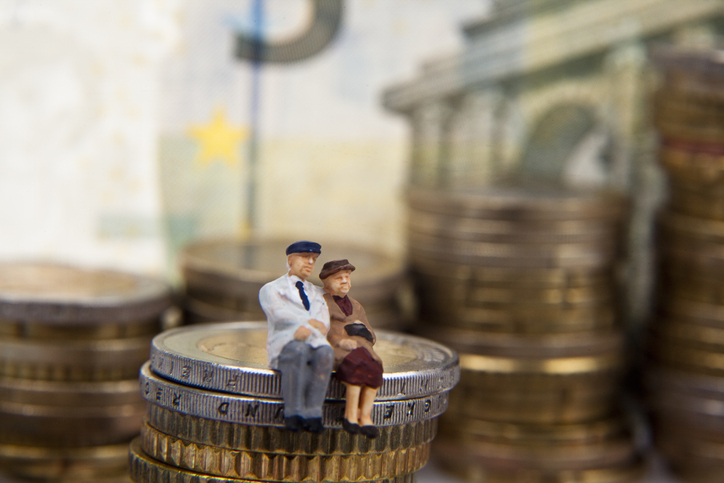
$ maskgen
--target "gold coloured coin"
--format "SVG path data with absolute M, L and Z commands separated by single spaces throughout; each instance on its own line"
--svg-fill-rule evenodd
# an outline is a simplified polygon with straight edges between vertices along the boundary
M 417 278 L 421 276 L 430 277 L 429 280 L 439 280 L 456 284 L 488 286 L 490 284 L 499 284 L 510 287 L 529 286 L 536 288 L 568 288 L 604 285 L 611 282 L 613 275 L 610 269 L 596 270 L 580 268 L 532 268 L 478 267 L 467 264 L 460 264 L 441 262 L 429 259 L 421 259 L 415 261 L 412 266 L 413 272 Z
M 233 303 L 229 300 L 223 301 L 212 296 L 202 300 L 187 296 L 184 300 L 187 324 L 207 323 L 231 321 L 254 321 L 263 320 L 265 316 L 255 298 L 256 309 L 243 312 L 223 305 L 223 303 Z M 373 324 L 376 329 L 385 329 L 398 330 L 403 328 L 407 325 L 407 321 L 400 312 L 399 304 L 394 299 L 373 304 L 365 304 L 365 310 L 368 318 Z M 244 303 L 239 303 L 238 306 L 244 306 Z M 214 301 L 219 302 L 214 305 Z
M 489 220 L 428 213 L 420 211 L 412 211 L 408 217 L 408 237 L 413 238 L 418 236 L 431 237 L 441 240 L 457 239 L 482 242 L 523 244 L 530 243 L 582 243 L 599 242 L 603 239 L 614 239 L 620 230 L 615 222 L 588 221 L 584 220 L 566 221 L 550 221 L 542 222 L 507 220 Z
M 522 333 L 496 333 L 479 330 L 457 328 L 452 324 L 448 326 L 421 325 L 417 328 L 419 332 L 434 340 L 438 340 L 463 354 L 479 354 L 483 356 L 520 357 L 523 361 L 535 358 L 559 358 L 600 355 L 612 355 L 620 357 L 623 353 L 623 338 L 621 334 L 610 330 L 557 333 L 526 334 Z
M 704 241 L 708 241 L 716 244 L 720 244 L 724 243 L 724 222 L 713 220 L 694 217 L 668 211 L 663 211 L 660 216 L 658 221 L 660 228 L 672 235 L 677 235 L 683 237 L 688 237 Z
M 656 446 L 661 452 L 673 465 L 676 471 L 685 474 L 693 473 L 708 474 L 712 477 L 716 474 L 720 480 L 722 471 L 724 471 L 724 443 L 720 443 L 709 441 L 656 438 L 655 442 Z M 712 478 L 710 481 L 718 481 Z
M 181 265 L 186 287 L 192 291 L 199 290 L 249 300 L 252 307 L 258 298 L 258 291 L 266 283 L 279 277 L 283 271 L 279 261 L 281 256 L 283 262 L 285 250 L 289 242 L 276 239 L 256 239 L 244 241 L 228 239 L 200 242 L 188 246 L 183 250 Z M 401 284 L 404 278 L 404 267 L 400 260 L 375 251 L 351 245 L 347 246 L 340 245 L 327 247 L 324 245 L 318 263 L 339 259 L 348 259 L 356 266 L 354 296 L 365 306 L 376 301 L 389 298 Z M 316 285 L 323 285 L 315 273 L 309 280 Z
M 245 425 L 196 417 L 174 411 L 149 403 L 147 407 L 146 421 L 149 426 L 163 433 L 174 436 L 184 441 L 233 450 L 315 455 L 356 454 L 374 454 L 420 446 L 433 440 L 437 432 L 438 418 L 409 424 L 379 428 L 380 434 L 379 438 L 371 439 L 361 435 L 353 435 L 341 430 L 328 430 L 318 435 L 305 432 L 293 433 L 281 428 L 266 426 Z
M 651 51 L 651 57 L 656 64 L 665 74 L 665 88 L 686 98 L 693 102 L 717 105 L 722 103 L 723 97 L 719 89 L 722 79 L 721 60 L 717 49 L 703 49 L 699 47 L 685 46 L 661 43 L 653 47 Z
M 612 284 L 584 287 L 557 288 L 539 287 L 527 285 L 517 285 L 458 283 L 442 278 L 423 278 L 417 280 L 419 291 L 435 299 L 434 303 L 442 308 L 451 304 L 462 304 L 466 306 L 483 307 L 488 306 L 506 308 L 518 304 L 530 308 L 553 308 L 557 307 L 570 308 L 584 307 L 606 303 L 610 304 L 614 297 Z
M 157 280 L 109 270 L 88 270 L 70 266 L 46 263 L 2 263 L 0 267 L 0 320 L 65 324 L 132 323 L 157 317 L 170 305 L 170 291 L 167 285 Z
M 480 219 L 523 220 L 585 220 L 602 219 L 606 220 L 617 219 L 624 214 L 627 208 L 626 199 L 619 194 L 611 192 L 569 189 L 556 185 L 537 183 L 519 183 L 515 184 L 491 186 L 483 190 L 478 189 L 449 191 L 434 189 L 414 188 L 408 190 L 407 197 L 408 205 L 414 210 L 433 213 Z
M 707 124 L 712 125 L 720 125 L 724 124 L 724 110 L 722 106 L 688 101 L 682 96 L 663 89 L 655 95 L 654 110 L 654 117 L 663 122 L 673 122 L 689 126 Z
M 715 185 L 710 187 L 700 184 L 683 182 L 680 180 L 669 180 L 669 197 L 668 206 L 671 211 L 694 217 L 724 221 L 724 193 Z
M 433 308 L 426 305 L 421 308 L 423 320 L 430 321 L 433 326 L 449 326 L 467 330 L 477 330 L 481 332 L 497 332 L 518 333 L 522 336 L 545 335 L 549 332 L 576 332 L 578 328 L 598 329 L 599 333 L 616 326 L 618 309 L 614 304 L 601 303 L 596 305 L 583 306 L 521 305 L 510 304 L 508 307 L 494 304 L 487 304 L 482 307 L 471 307 L 461 306 L 445 311 L 437 305 Z
M 709 350 L 687 347 L 667 341 L 666 339 L 652 338 L 651 347 L 653 358 L 668 367 L 675 369 L 686 369 L 694 372 L 698 374 L 706 374 L 719 376 L 724 375 L 724 354 L 718 350 Z
M 456 421 L 460 424 L 466 424 L 473 420 L 518 424 L 544 424 L 551 425 L 583 423 L 611 416 L 615 413 L 616 390 L 612 387 L 595 394 L 583 392 L 571 394 L 550 389 L 547 395 L 534 394 L 526 395 L 524 388 L 510 389 L 510 393 L 505 397 L 488 398 L 489 391 L 482 391 L 477 388 L 469 388 L 465 386 L 460 386 L 451 394 L 449 412 L 441 418 L 443 427 L 451 420 Z
M 429 458 L 429 443 L 416 447 L 371 454 L 327 455 L 303 455 L 283 453 L 255 452 L 228 449 L 191 443 L 160 432 L 144 424 L 141 434 L 142 450 L 156 460 L 181 468 L 200 473 L 220 476 L 267 481 L 348 481 L 373 480 L 394 477 L 412 473 L 423 467 Z
M 143 451 L 140 438 L 136 438 L 130 443 L 130 471 L 132 480 L 136 483 L 259 483 L 259 480 L 255 480 L 239 478 L 223 477 L 195 472 L 164 463 L 150 457 Z M 414 483 L 414 476 L 410 474 L 368 481 L 370 483 Z M 326 481 L 319 478 L 315 481 Z
M 717 271 L 724 270 L 724 245 L 721 245 L 703 241 L 690 239 L 683 240 L 683 239 L 674 240 L 670 237 L 661 236 L 662 242 L 658 248 L 661 257 L 665 257 L 666 261 L 671 260 L 678 264 L 689 265 L 690 268 L 684 273 L 693 275 L 700 271 Z
M 651 419 L 651 426 L 652 432 L 658 440 L 705 441 L 719 443 L 724 443 L 724 434 L 722 434 L 721 429 L 716 426 L 711 427 L 697 424 L 699 421 L 687 419 L 679 417 L 674 413 L 664 413 L 658 414 L 654 413 Z
M 716 304 L 711 304 L 682 299 L 675 297 L 666 297 L 659 303 L 661 311 L 667 316 L 670 316 L 675 319 L 680 319 L 703 325 L 708 325 L 718 327 L 724 326 L 724 306 Z
M 653 393 L 649 399 L 648 404 L 656 414 L 662 418 L 667 417 L 671 420 L 677 420 L 696 427 L 705 428 L 711 431 L 724 431 L 724 399 L 711 399 L 679 393 Z
M 7 402 L 23 404 L 81 408 L 86 407 L 100 407 L 117 406 L 131 404 L 141 404 L 143 400 L 140 395 L 137 379 L 113 381 L 76 382 L 41 381 L 7 377 L 0 379 L 0 402 Z
M 36 446 L 71 447 L 114 444 L 127 441 L 137 434 L 143 417 L 144 405 L 138 403 L 118 406 L 96 407 L 59 407 L 0 402 L 0 444 Z
M 703 326 L 690 323 L 683 323 L 668 319 L 660 320 L 653 326 L 651 331 L 658 340 L 665 340 L 668 345 L 675 346 L 684 346 L 714 351 L 724 351 L 724 328 Z
M 440 242 L 433 239 L 417 236 L 408 243 L 410 259 L 413 265 L 419 260 L 432 259 L 439 262 L 466 263 L 477 265 L 510 268 L 572 268 L 601 269 L 609 266 L 619 258 L 618 247 L 608 242 L 581 244 L 536 244 L 531 246 L 462 241 L 458 240 Z
M 482 384 L 486 381 L 493 383 L 512 384 L 516 386 L 533 388 L 532 384 L 537 382 L 537 386 L 548 387 L 556 387 L 562 384 L 567 385 L 574 381 L 585 383 L 601 384 L 603 380 L 616 380 L 624 365 L 623 357 L 618 354 L 607 354 L 596 356 L 588 356 L 553 358 L 524 358 L 493 356 L 487 356 L 475 354 L 460 354 L 462 374 L 461 378 L 477 384 Z M 602 378 L 594 383 L 594 377 Z
M 700 143 L 717 143 L 721 144 L 724 137 L 724 129 L 720 125 L 708 124 L 691 125 L 679 120 L 665 119 L 654 119 L 654 123 L 661 135 L 667 138 L 682 140 L 687 142 Z
M 47 340 L 0 339 L 0 376 L 56 381 L 103 381 L 133 379 L 137 374 L 139 369 L 148 357 L 151 338 L 145 336 L 129 339 L 95 340 L 76 341 L 72 340 L 55 341 Z
M 665 144 L 659 153 L 659 162 L 664 169 L 672 178 L 682 182 L 710 187 L 721 184 L 724 180 L 724 154 L 712 153 L 702 150 L 690 150 Z
M 449 438 L 458 437 L 462 440 L 486 441 L 513 444 L 523 443 L 551 445 L 580 444 L 608 439 L 625 433 L 626 428 L 622 417 L 612 417 L 585 423 L 571 424 L 518 424 L 479 420 L 472 420 L 446 421 L 441 430 L 441 436 Z
M 190 297 L 185 297 L 184 301 L 186 324 L 209 323 L 231 321 L 256 321 L 264 318 L 263 312 L 251 311 L 247 312 L 243 312 L 218 305 L 214 305 L 198 299 Z
M 160 331 L 160 319 L 156 318 L 143 321 L 120 323 L 104 323 L 77 325 L 70 323 L 59 324 L 55 323 L 41 323 L 33 321 L 20 321 L 0 320 L 0 337 L 28 339 L 53 339 L 82 340 L 96 340 L 126 338 L 131 338 L 143 336 L 152 336 Z
M 671 296 L 689 300 L 720 305 L 724 305 L 724 280 L 705 278 L 708 274 L 702 273 L 694 275 L 691 270 L 676 272 L 662 267 L 660 271 L 659 284 L 661 292 Z
M 640 459 L 635 459 L 629 462 L 616 466 L 608 466 L 594 469 L 578 470 L 567 469 L 563 470 L 534 470 L 514 467 L 502 469 L 487 466 L 480 462 L 474 454 L 461 445 L 441 443 L 435 445 L 435 455 L 437 460 L 444 469 L 472 483 L 570 483 L 574 482 L 589 483 L 639 483 L 645 477 L 646 467 Z
M 645 373 L 645 380 L 646 385 L 652 392 L 685 394 L 689 396 L 710 399 L 719 399 L 724 400 L 724 379 L 716 376 L 697 375 L 693 374 L 688 371 L 672 370 L 658 367 L 647 367 Z
M 631 438 L 618 437 L 608 440 L 580 445 L 568 445 L 554 446 L 549 444 L 536 447 L 520 446 L 504 444 L 476 442 L 471 444 L 465 441 L 438 438 L 439 443 L 434 450 L 437 457 L 457 459 L 455 455 L 470 455 L 481 466 L 495 470 L 525 469 L 551 472 L 585 470 L 626 466 L 637 460 L 635 447 Z
M 40 480 L 92 481 L 95 476 L 101 481 L 104 476 L 116 475 L 126 472 L 128 464 L 128 443 L 115 445 L 83 447 L 79 448 L 44 448 L 29 446 L 21 446 L 0 444 L 0 468 L 11 474 L 26 478 L 32 478 Z

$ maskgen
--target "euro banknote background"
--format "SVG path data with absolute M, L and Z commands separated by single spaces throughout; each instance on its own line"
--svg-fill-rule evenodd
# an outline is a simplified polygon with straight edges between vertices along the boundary
M 339 33 L 316 55 L 296 62 L 257 64 L 234 56 L 235 33 L 254 33 L 254 1 L 220 0 L 57 1 L 0 1 L 0 146 L 0 257 L 44 258 L 175 276 L 175 254 L 185 243 L 200 238 L 249 235 L 255 233 L 377 245 L 394 254 L 402 251 L 401 197 L 407 154 L 407 128 L 403 119 L 384 110 L 379 98 L 385 85 L 413 76 L 422 61 L 453 52 L 462 45 L 459 22 L 484 14 L 488 6 L 484 1 L 348 1 L 345 5 Z M 290 38 L 310 27 L 311 1 L 265 1 L 262 23 L 270 40 Z M 256 194 L 249 198 L 250 146 L 256 142 Z

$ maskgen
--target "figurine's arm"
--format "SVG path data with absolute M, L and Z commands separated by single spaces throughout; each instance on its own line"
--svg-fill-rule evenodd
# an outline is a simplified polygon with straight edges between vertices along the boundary
M 359 318 L 355 322 L 363 324 L 369 331 L 372 336 L 372 341 L 370 342 L 374 345 L 376 341 L 376 336 L 373 329 L 369 323 L 367 318 L 366 313 L 362 305 L 357 302 Z
M 326 336 L 330 326 L 330 320 L 329 309 L 323 296 L 323 292 L 319 288 L 315 286 L 315 299 L 316 303 L 312 305 L 310 312 L 311 317 L 308 321 L 309 325 L 320 332 L 322 336 Z
M 283 297 L 274 287 L 264 286 L 259 293 L 259 301 L 262 308 L 267 317 L 268 323 L 271 325 L 274 332 L 289 332 L 289 335 L 300 340 L 306 340 L 311 332 L 310 328 L 305 326 L 308 319 L 308 312 L 297 308 Z M 306 329 L 301 331 L 298 329 Z
M 358 342 L 353 339 L 349 338 L 343 338 L 338 341 L 336 345 L 340 348 L 344 350 L 351 351 L 355 349 L 359 346 Z
M 327 334 L 328 330 L 327 326 L 324 325 L 324 323 L 316 319 L 309 319 L 308 322 L 311 326 L 319 331 L 324 336 L 328 335 Z

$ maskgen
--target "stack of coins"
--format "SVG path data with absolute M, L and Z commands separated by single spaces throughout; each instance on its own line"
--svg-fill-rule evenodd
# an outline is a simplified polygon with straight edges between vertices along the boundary
M 616 267 L 620 257 L 620 238 L 627 206 L 625 198 L 613 193 L 590 190 L 575 190 L 549 185 L 512 184 L 479 190 L 450 192 L 415 189 L 409 191 L 409 255 L 420 306 L 418 331 L 459 351 L 462 371 L 460 384 L 451 396 L 450 410 L 443 419 L 435 453 L 443 466 L 468 479 L 489 482 L 545 481 L 550 482 L 576 481 L 619 482 L 636 481 L 642 470 L 633 439 L 617 405 L 620 377 L 624 368 L 623 335 L 618 326 Z
M 181 267 L 185 288 L 185 312 L 188 323 L 264 320 L 265 316 L 258 302 L 258 294 L 261 287 L 284 271 L 284 260 L 280 261 L 279 254 L 284 254 L 289 241 L 259 239 L 248 241 L 224 240 L 196 243 L 185 248 L 181 257 Z M 355 298 L 365 307 L 366 312 L 374 327 L 399 330 L 405 327 L 404 307 L 405 280 L 404 265 L 401 261 L 374 251 L 352 246 L 336 246 L 329 249 L 324 245 L 318 263 L 339 259 L 349 259 L 358 270 L 355 274 L 354 285 Z M 323 285 L 315 273 L 309 280 L 318 285 Z
M 127 444 L 140 430 L 145 405 L 138 392 L 137 379 L 138 370 L 147 358 L 151 338 L 159 331 L 161 314 L 170 305 L 169 287 L 158 281 L 113 271 L 87 270 L 52 264 L 0 263 L 0 471 L 23 481 L 27 479 L 58 482 L 127 482 Z
M 662 86 L 655 96 L 655 122 L 660 134 L 660 161 L 669 179 L 669 200 L 657 219 L 659 285 L 655 315 L 650 325 L 648 347 L 652 362 L 647 376 L 655 442 L 675 470 L 687 481 L 720 481 L 724 465 L 724 121 L 724 67 L 721 51 L 691 51 L 662 47 L 652 53 L 664 74 Z
M 320 434 L 285 430 L 279 373 L 267 368 L 266 342 L 267 322 L 239 322 L 190 326 L 165 332 L 153 340 L 150 360 L 141 370 L 141 391 L 147 402 L 147 412 L 141 436 L 131 444 L 131 476 L 134 482 L 205 481 L 217 483 L 247 481 L 341 482 L 348 481 L 413 482 L 413 474 L 427 462 L 431 442 L 437 431 L 437 419 L 447 408 L 449 391 L 459 380 L 458 356 L 454 352 L 439 344 L 415 337 L 379 331 L 375 348 L 385 367 L 384 380 L 373 407 L 372 418 L 382 434 L 374 440 L 360 434 L 349 434 L 340 428 L 344 411 L 343 386 L 332 377 L 323 411 L 324 431 Z

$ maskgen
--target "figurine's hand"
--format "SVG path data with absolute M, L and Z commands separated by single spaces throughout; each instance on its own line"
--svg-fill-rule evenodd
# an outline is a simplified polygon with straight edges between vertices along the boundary
M 328 330 L 326 326 L 320 321 L 316 319 L 309 319 L 308 322 L 312 327 L 320 331 L 323 336 L 326 336 Z
M 355 349 L 359 346 L 358 342 L 352 339 L 343 339 L 339 341 L 338 345 L 341 349 L 351 351 Z
M 295 332 L 293 336 L 296 340 L 298 340 L 303 341 L 308 339 L 311 334 L 311 329 L 307 328 L 309 327 L 300 326 Z

